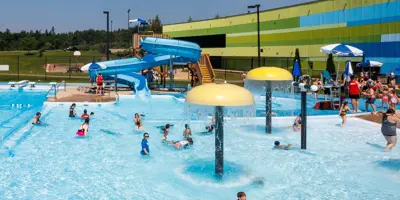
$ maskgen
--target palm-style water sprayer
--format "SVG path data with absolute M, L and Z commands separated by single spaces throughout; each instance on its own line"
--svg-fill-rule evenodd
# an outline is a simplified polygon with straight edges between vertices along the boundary
M 196 87 L 189 91 L 186 97 L 186 102 L 193 104 L 202 105 L 215 106 L 215 173 L 218 175 L 222 175 L 224 171 L 224 162 L 223 160 L 224 150 L 224 107 L 236 106 L 234 107 L 243 106 L 247 106 L 254 105 L 255 101 L 253 96 L 250 91 L 242 87 L 235 85 L 225 83 L 223 84 L 219 84 L 209 83 L 211 84 L 206 84 Z

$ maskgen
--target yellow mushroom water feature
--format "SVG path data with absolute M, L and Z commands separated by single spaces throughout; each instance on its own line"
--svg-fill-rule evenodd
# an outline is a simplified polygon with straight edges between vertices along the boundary
M 202 105 L 215 106 L 215 122 L 216 120 L 215 129 L 215 170 L 216 174 L 221 175 L 223 174 L 224 163 L 223 159 L 224 145 L 224 131 L 223 127 L 224 121 L 224 117 L 223 108 L 227 106 L 249 106 L 255 104 L 254 98 L 250 91 L 242 87 L 235 85 L 225 83 L 221 84 L 209 83 L 211 84 L 206 84 L 196 87 L 189 91 L 186 97 L 186 102 L 193 104 Z
M 246 81 L 249 80 L 258 81 L 262 81 L 266 83 L 265 88 L 266 86 L 266 133 L 271 133 L 272 131 L 271 120 L 272 109 L 271 100 L 271 83 L 273 82 L 284 81 L 293 81 L 293 77 L 291 73 L 288 71 L 282 68 L 274 67 L 259 67 L 249 71 L 246 77 Z

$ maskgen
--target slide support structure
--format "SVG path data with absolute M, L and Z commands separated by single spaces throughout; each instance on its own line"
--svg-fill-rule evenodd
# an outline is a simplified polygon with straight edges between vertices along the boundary
M 169 65 L 170 71 L 170 85 L 169 90 L 172 91 L 173 89 L 173 85 L 172 87 L 173 81 L 173 58 L 171 54 L 170 57 L 170 64 L 169 62 L 170 67 Z

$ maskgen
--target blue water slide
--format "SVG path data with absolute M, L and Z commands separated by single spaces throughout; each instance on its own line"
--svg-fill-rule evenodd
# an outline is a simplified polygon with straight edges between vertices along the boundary
M 201 48 L 195 43 L 177 40 L 161 38 L 146 37 L 140 41 L 142 47 L 148 54 L 141 59 L 139 58 L 131 58 L 100 62 L 96 62 L 90 63 L 80 68 L 85 71 L 88 70 L 90 78 L 95 79 L 97 74 L 101 72 L 105 79 L 112 79 L 116 74 L 118 83 L 125 84 L 130 86 L 134 83 L 136 91 L 144 90 L 148 90 L 146 78 L 141 75 L 134 73 L 146 69 L 162 65 L 166 65 L 170 63 L 171 58 L 173 62 L 186 63 L 192 63 L 197 62 L 200 58 L 201 52 Z

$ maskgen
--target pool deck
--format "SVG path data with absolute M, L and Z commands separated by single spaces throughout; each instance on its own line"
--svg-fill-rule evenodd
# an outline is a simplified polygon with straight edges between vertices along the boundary
M 86 93 L 82 91 L 78 91 L 77 88 L 66 88 L 66 90 L 62 89 L 57 92 L 57 98 L 53 97 L 49 97 L 46 102 L 115 102 L 116 100 L 116 94 L 113 92 L 107 93 L 103 96 L 98 96 L 94 94 L 88 93 Z M 129 91 L 120 91 L 122 92 L 118 92 L 119 94 L 132 93 Z
M 358 118 L 372 122 L 376 123 L 381 124 L 382 119 L 381 115 L 377 114 L 375 115 L 371 114 L 367 114 L 365 115 L 355 116 Z M 400 115 L 400 111 L 396 111 L 396 113 L 399 117 Z

